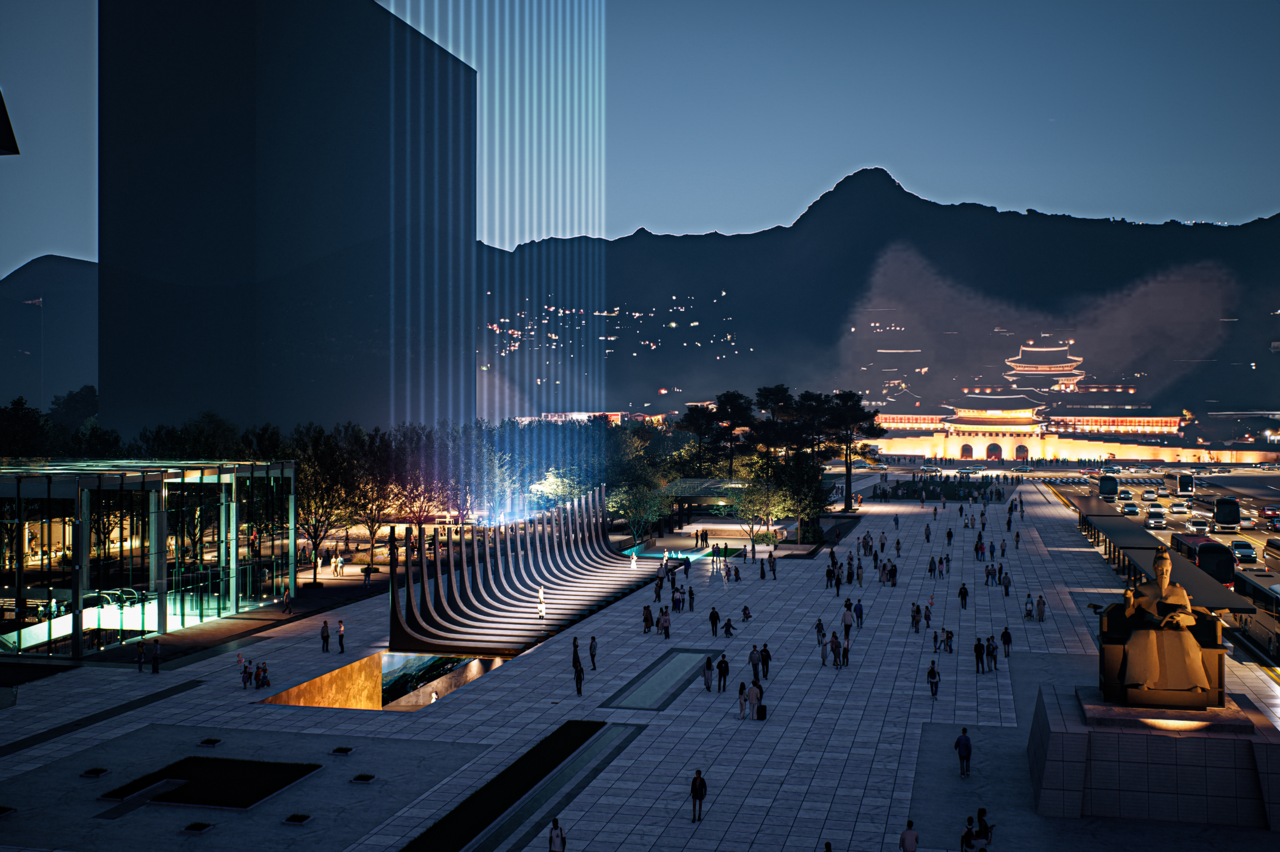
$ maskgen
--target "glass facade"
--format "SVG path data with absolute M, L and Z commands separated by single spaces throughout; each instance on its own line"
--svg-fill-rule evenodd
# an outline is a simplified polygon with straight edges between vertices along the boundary
M 124 462 L 120 461 L 0 462 L 0 653 L 75 657 L 277 602 L 287 589 L 296 593 L 296 528 L 293 462 Z

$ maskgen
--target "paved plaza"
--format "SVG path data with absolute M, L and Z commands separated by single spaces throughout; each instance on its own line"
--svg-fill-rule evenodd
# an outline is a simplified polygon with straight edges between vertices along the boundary
M 556 811 L 574 850 L 823 850 L 894 850 L 907 819 L 915 820 L 923 850 L 956 850 L 965 817 L 986 806 L 998 828 L 996 848 L 1236 849 L 1247 843 L 1274 843 L 1270 833 L 1151 822 L 1046 819 L 1034 815 L 1025 748 L 1038 684 L 1046 679 L 1067 687 L 1096 679 L 1095 618 L 1086 605 L 1116 600 L 1119 580 L 1076 528 L 1075 515 L 1043 486 L 1023 485 L 1026 518 L 1015 516 L 1016 550 L 1000 503 L 988 507 L 987 541 L 1008 540 L 1004 564 L 1014 577 L 1010 596 L 987 585 L 954 501 L 933 518 L 935 504 L 865 503 L 855 531 L 835 548 L 841 560 L 862 533 L 902 540 L 898 587 L 879 584 L 865 559 L 864 586 L 824 589 L 827 558 L 779 560 L 777 581 L 740 562 L 742 582 L 725 583 L 706 558 L 695 562 L 687 582 L 697 592 L 694 612 L 674 613 L 670 640 L 642 632 L 641 609 L 654 601 L 644 588 L 416 713 L 264 705 L 265 692 L 242 691 L 234 652 L 194 659 L 154 676 L 128 667 L 82 667 L 21 686 L 17 705 L 0 711 L 0 804 L 20 808 L 0 822 L 3 849 L 134 850 L 145 824 L 146 848 L 254 848 L 236 820 L 257 820 L 253 835 L 261 847 L 297 845 L 296 831 L 307 831 L 308 848 L 378 852 L 397 850 L 567 719 L 589 719 L 634 726 L 613 758 L 569 786 Z M 326 785 L 307 803 L 291 790 L 283 814 L 305 807 L 315 818 L 302 830 L 259 818 L 157 806 L 116 820 L 111 828 L 90 824 L 100 790 L 74 773 L 116 754 L 164 757 L 179 725 L 262 759 L 303 759 L 336 741 L 410 740 L 399 757 L 371 747 L 348 758 L 350 768 L 394 779 L 383 797 Z M 387 605 L 379 597 L 260 632 L 242 654 L 271 666 L 272 692 L 283 691 L 387 646 Z M 724 651 L 731 665 L 728 693 L 706 692 L 699 677 L 661 710 L 611 709 L 600 706 L 672 648 Z M 865 626 L 854 630 L 849 668 L 822 667 L 813 625 L 838 630 L 844 597 L 863 601 Z M 1244 694 L 1280 725 L 1280 688 L 1254 665 L 1228 659 L 1228 691 Z M 766 642 L 774 657 L 765 686 L 766 721 L 738 720 L 737 686 L 752 679 L 747 653 Z M 976 637 L 997 636 L 1008 626 L 1014 650 L 994 673 L 975 674 L 971 648 Z M 320 653 L 320 620 L 347 625 L 347 654 Z M 971 778 L 961 780 L 951 743 L 968 726 L 975 748 Z M 690 821 L 689 780 L 701 768 L 709 788 L 702 822 Z M 570 645 L 577 636 L 588 668 L 581 698 L 574 693 Z M 712 605 L 739 628 L 731 639 L 712 636 L 707 618 Z M 1044 623 L 1022 618 L 1027 593 L 1049 602 Z M 932 627 L 910 631 L 910 605 L 932 605 Z M 520 848 L 546 850 L 545 830 L 515 832 Z M 951 575 L 929 579 L 927 558 L 951 553 Z M 208 836 L 182 836 L 181 826 L 197 818 L 220 824 Z M 933 630 L 954 631 L 955 653 L 933 653 Z M 934 701 L 924 679 L 931 659 L 939 663 L 940 695 Z M 601 646 L 594 672 L 584 650 L 593 635 Z M 73 794 L 47 795 L 51 784 L 64 776 Z M 972 593 L 964 610 L 956 593 L 963 582 Z M 458 760 L 432 760 L 454 744 Z M 949 551 L 944 540 L 947 526 L 956 534 Z M 62 819 L 56 834 L 41 828 Z M 754 617 L 740 623 L 744 604 Z

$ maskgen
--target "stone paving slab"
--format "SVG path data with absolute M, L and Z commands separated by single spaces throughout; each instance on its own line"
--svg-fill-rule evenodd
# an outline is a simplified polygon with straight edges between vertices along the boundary
M 1095 620 L 1076 601 L 1117 589 L 1115 574 L 1077 531 L 1074 514 L 1043 487 L 1022 486 L 1026 512 L 1006 533 L 1002 505 L 988 506 L 988 540 L 1006 539 L 1004 565 L 1013 575 L 1012 595 L 983 584 L 983 564 L 971 553 L 977 530 L 964 530 L 958 504 L 864 503 L 857 532 L 902 541 L 898 587 L 872 582 L 869 566 L 863 588 L 824 589 L 825 551 L 815 560 L 780 560 L 777 582 L 744 570 L 742 582 L 727 583 L 702 559 L 679 582 L 697 589 L 696 612 L 674 613 L 671 640 L 642 634 L 641 608 L 653 602 L 652 589 L 640 590 L 419 712 L 405 713 L 266 706 L 240 688 L 232 653 L 156 676 L 112 669 L 77 669 L 32 685 L 19 707 L 0 711 L 1 737 L 16 737 L 183 680 L 204 679 L 200 688 L 0 760 L 0 781 L 155 723 L 288 733 L 338 734 L 476 744 L 488 750 L 455 773 L 424 779 L 398 813 L 383 819 L 347 810 L 364 833 L 348 850 L 396 850 L 565 720 L 579 718 L 646 724 L 646 730 L 559 814 L 576 850 L 820 850 L 827 841 L 837 850 L 893 850 L 913 806 L 926 725 L 1008 730 L 1015 739 L 1026 714 L 1018 709 L 1017 667 L 976 676 L 968 650 L 975 636 L 997 635 L 1008 625 L 1015 655 L 1083 657 L 1093 666 Z M 277 691 L 290 687 L 386 646 L 386 604 L 375 599 L 324 614 L 347 623 L 348 656 L 319 653 L 319 616 L 276 627 L 246 653 L 270 663 Z M 707 647 L 723 644 L 731 664 L 729 693 L 706 692 L 698 678 L 662 712 L 600 708 L 601 703 L 672 647 Z M 854 629 L 851 665 L 842 671 L 820 663 L 813 625 L 820 616 L 831 631 L 846 596 L 861 600 L 868 613 L 863 630 Z M 738 720 L 737 684 L 752 679 L 746 653 L 767 642 L 775 658 L 765 688 L 768 721 Z M 1280 690 L 1257 667 L 1228 660 L 1228 689 L 1245 693 L 1275 721 L 1280 721 Z M 589 670 L 581 699 L 575 694 L 570 663 L 571 638 L 585 646 L 594 634 L 600 643 L 597 671 Z M 702 769 L 710 787 L 702 823 L 689 822 L 688 782 L 695 768 Z M 713 639 L 706 617 L 712 604 L 740 628 L 732 639 Z M 931 602 L 934 616 L 930 631 L 910 632 L 909 606 Z M 1021 617 L 1025 594 L 1045 596 L 1049 613 L 1043 623 Z M 956 632 L 956 654 L 934 654 L 931 631 L 942 627 Z M 930 581 L 924 569 L 929 557 L 951 553 L 952 574 Z M 937 660 L 943 680 L 938 701 L 932 700 L 923 679 L 930 660 Z M 1032 848 L 1039 838 L 1010 825 L 1006 848 Z M 963 611 L 956 593 L 962 581 L 972 591 Z M 835 548 L 841 559 L 855 543 L 850 538 Z M 948 551 L 943 534 L 948 525 L 956 535 Z M 756 616 L 739 624 L 743 604 Z M 976 808 L 979 802 L 961 799 L 960 809 Z M 544 837 L 526 848 L 545 849 Z

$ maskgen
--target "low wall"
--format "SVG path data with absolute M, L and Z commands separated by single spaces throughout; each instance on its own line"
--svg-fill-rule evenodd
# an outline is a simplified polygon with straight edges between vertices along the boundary
M 382 653 L 377 653 L 325 674 L 265 699 L 263 703 L 294 706 L 332 707 L 351 709 L 382 710 Z

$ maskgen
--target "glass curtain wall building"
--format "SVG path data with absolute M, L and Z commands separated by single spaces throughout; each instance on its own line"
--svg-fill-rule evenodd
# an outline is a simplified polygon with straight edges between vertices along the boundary
M 77 658 L 132 640 L 168 632 L 279 601 L 285 591 L 295 592 L 297 543 L 293 462 L 238 462 L 78 461 L 10 461 L 0 465 L 0 654 L 28 654 Z

